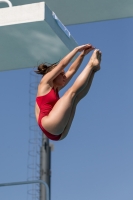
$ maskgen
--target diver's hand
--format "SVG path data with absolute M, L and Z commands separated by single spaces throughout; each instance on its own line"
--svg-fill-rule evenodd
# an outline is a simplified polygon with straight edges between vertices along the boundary
M 85 55 L 89 53 L 91 50 L 96 49 L 90 44 L 87 44 L 83 45 L 76 47 L 76 50 L 79 52 L 86 51 L 84 52 L 85 54 Z
M 93 46 L 89 48 L 84 50 L 81 54 L 84 56 L 85 56 L 90 52 L 96 48 L 94 47 Z

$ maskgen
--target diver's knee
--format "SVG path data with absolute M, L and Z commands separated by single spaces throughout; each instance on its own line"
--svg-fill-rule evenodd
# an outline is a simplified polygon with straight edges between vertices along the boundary
M 72 98 L 74 98 L 76 95 L 76 93 L 72 87 L 71 88 L 70 87 L 66 93 L 66 95 L 67 95 Z

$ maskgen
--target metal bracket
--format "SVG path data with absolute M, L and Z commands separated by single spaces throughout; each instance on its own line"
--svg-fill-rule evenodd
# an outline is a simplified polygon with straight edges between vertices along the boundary
M 36 180 L 34 181 L 28 181 L 16 182 L 6 183 L 2 183 L 1 182 L 0 187 L 8 186 L 21 185 L 28 184 L 39 183 L 44 185 L 46 189 L 46 200 L 49 200 L 49 188 L 47 184 L 47 183 L 41 180 Z

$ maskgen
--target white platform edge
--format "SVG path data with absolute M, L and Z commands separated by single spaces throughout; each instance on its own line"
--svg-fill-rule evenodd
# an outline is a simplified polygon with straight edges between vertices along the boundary
M 40 2 L 38 3 L 30 4 L 18 6 L 11 7 L 5 8 L 1 8 L 0 11 L 0 26 L 3 26 L 17 24 L 26 23 L 30 22 L 43 21 L 45 17 L 45 2 Z

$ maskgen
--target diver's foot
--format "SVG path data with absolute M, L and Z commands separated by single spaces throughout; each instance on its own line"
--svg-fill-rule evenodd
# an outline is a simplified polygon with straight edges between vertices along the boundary
M 89 62 L 94 72 L 95 72 L 99 70 L 100 70 L 101 54 L 101 51 L 97 49 L 95 50 L 94 51 L 91 57 Z

